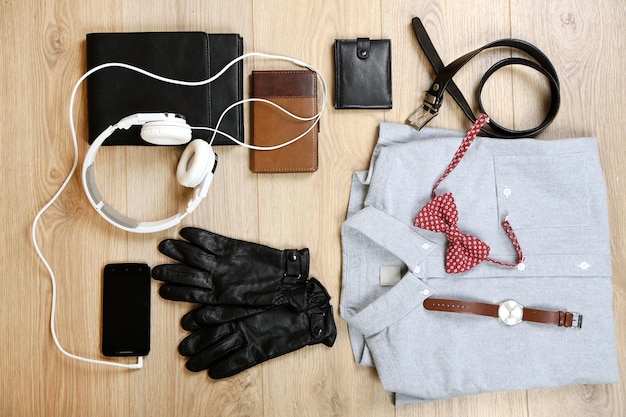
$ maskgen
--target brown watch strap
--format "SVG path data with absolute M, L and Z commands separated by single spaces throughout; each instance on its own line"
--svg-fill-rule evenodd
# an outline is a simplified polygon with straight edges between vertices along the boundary
M 424 307 L 428 310 L 447 312 L 463 313 L 493 317 L 498 317 L 498 305 L 467 301 L 454 300 L 446 299 L 428 298 L 423 303 Z
M 550 311 L 526 308 L 524 308 L 523 320 L 526 321 L 541 323 L 552 324 L 562 327 L 573 327 L 575 314 L 570 312 L 556 311 Z M 578 319 L 578 327 L 582 326 L 582 320 Z
M 425 309 L 435 311 L 461 313 L 479 315 L 499 318 L 499 313 L 500 305 L 468 301 L 446 299 L 428 298 L 423 303 Z M 522 321 L 527 321 L 539 323 L 550 324 L 568 328 L 580 328 L 582 325 L 582 314 L 560 311 L 551 311 L 527 308 L 522 307 L 523 309 Z

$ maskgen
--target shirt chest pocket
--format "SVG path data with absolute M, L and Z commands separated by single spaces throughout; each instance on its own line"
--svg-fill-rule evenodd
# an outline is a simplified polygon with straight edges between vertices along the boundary
M 510 216 L 514 229 L 529 228 L 562 227 L 584 226 L 589 224 L 590 208 L 588 186 L 588 173 L 584 153 L 570 153 L 572 154 L 532 156 L 494 156 L 494 165 L 498 206 L 500 217 Z

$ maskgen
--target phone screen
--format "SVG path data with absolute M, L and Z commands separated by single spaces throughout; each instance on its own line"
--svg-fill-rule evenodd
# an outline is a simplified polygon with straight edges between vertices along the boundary
M 103 274 L 102 330 L 102 353 L 106 356 L 144 356 L 148 354 L 150 349 L 150 267 L 143 263 L 106 264 Z

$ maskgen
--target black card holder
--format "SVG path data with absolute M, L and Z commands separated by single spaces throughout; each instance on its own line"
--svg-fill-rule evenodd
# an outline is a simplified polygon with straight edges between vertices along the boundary
M 389 39 L 372 40 L 368 38 L 335 40 L 334 48 L 335 62 L 335 109 L 392 109 L 391 53 L 391 43 Z
M 90 76 L 87 83 L 89 134 L 90 144 L 105 129 L 124 117 L 141 112 L 169 112 L 183 115 L 191 126 L 214 127 L 222 113 L 229 105 L 243 98 L 243 65 L 240 61 L 231 67 L 219 78 L 210 84 L 196 87 L 179 86 L 156 80 L 127 69 L 114 67 L 103 69 Z M 198 81 L 206 79 L 222 70 L 229 62 L 243 54 L 243 39 L 237 34 L 209 34 L 202 32 L 121 32 L 117 33 L 91 33 L 86 36 L 87 64 L 89 69 L 104 63 L 119 62 L 135 66 L 165 77 L 188 81 Z M 244 141 L 243 105 L 230 109 L 220 124 L 219 130 Z M 139 136 L 139 127 L 135 126 L 127 130 L 118 130 L 106 141 L 105 145 L 147 145 Z M 234 142 L 217 134 L 213 145 L 230 145 Z M 195 130 L 194 138 L 210 139 L 212 132 Z

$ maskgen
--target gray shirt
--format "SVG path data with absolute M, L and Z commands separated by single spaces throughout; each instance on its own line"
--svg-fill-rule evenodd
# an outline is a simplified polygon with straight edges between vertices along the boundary
M 406 125 L 382 124 L 369 171 L 354 173 L 347 219 L 342 226 L 343 271 L 340 313 L 348 323 L 355 361 L 365 366 L 376 366 L 383 388 L 391 393 L 397 405 L 421 402 L 491 391 L 518 390 L 574 384 L 612 383 L 619 380 L 612 309 L 611 263 L 605 186 L 595 138 L 552 140 L 477 138 L 459 165 L 439 186 L 437 193 L 453 192 L 459 214 L 458 228 L 483 240 L 491 249 L 490 257 L 515 264 L 517 256 L 500 223 L 507 215 L 526 258 L 518 268 L 509 268 L 485 262 L 461 274 L 447 274 L 443 268 L 447 240 L 445 235 L 413 227 L 413 218 L 431 198 L 432 187 L 447 167 L 463 138 L 463 133 L 426 128 L 418 132 Z M 495 318 L 424 310 L 422 302 L 429 296 L 497 304 L 510 298 L 529 308 L 583 313 L 583 327 L 578 330 L 527 322 L 510 327 Z

